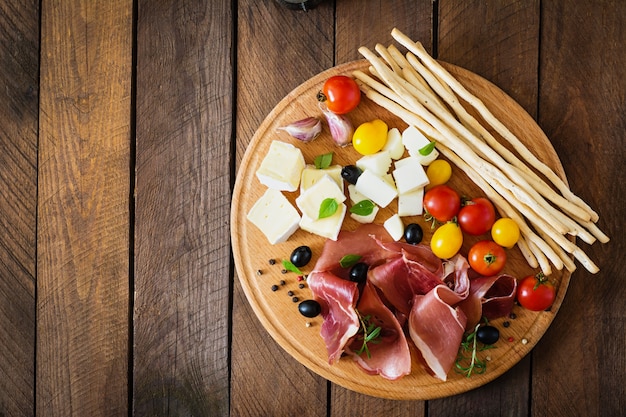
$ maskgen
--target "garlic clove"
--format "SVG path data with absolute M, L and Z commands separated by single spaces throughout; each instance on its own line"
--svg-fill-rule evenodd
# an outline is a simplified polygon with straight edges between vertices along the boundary
M 304 142 L 310 142 L 319 136 L 322 131 L 322 124 L 321 120 L 315 117 L 308 117 L 280 127 L 277 129 L 285 131 L 293 137 Z
M 336 114 L 324 107 L 320 106 L 328 124 L 332 138 L 336 145 L 343 147 L 351 144 L 354 131 L 354 126 L 348 117 L 344 115 L 340 115 Z

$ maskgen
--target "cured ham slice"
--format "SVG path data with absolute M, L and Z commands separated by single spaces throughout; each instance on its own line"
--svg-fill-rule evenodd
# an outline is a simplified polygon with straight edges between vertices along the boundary
M 411 363 L 410 348 L 405 334 L 406 330 L 429 371 L 444 382 L 455 361 L 464 332 L 474 327 L 483 316 L 491 319 L 508 314 L 513 306 L 517 282 L 513 277 L 506 275 L 470 278 L 470 267 L 465 257 L 458 255 L 444 262 L 434 255 L 428 246 L 393 241 L 382 225 L 364 225 L 353 231 L 341 231 L 336 241 L 328 239 L 308 281 L 309 286 L 322 308 L 323 323 L 320 331 L 328 349 L 329 363 L 335 363 L 344 352 L 350 354 L 366 372 L 394 380 L 409 373 Z M 380 343 L 369 343 L 370 356 L 358 354 L 360 321 L 358 311 L 362 317 L 370 316 L 383 331 Z M 367 282 L 361 285 L 348 280 L 349 268 L 341 266 L 340 261 L 345 255 L 356 255 L 369 266 Z
M 358 289 L 356 283 L 341 279 L 330 272 L 317 271 L 310 274 L 307 281 L 314 296 L 322 308 L 321 314 L 324 320 L 320 332 L 322 337 L 325 342 L 328 353 L 329 363 L 333 364 L 340 358 L 346 344 L 358 331 L 360 324 L 355 308 L 358 298 Z
M 448 302 L 458 297 L 451 289 L 444 285 L 440 285 L 425 295 L 415 295 L 409 321 L 409 332 L 411 339 L 419 350 L 428 368 L 439 380 L 446 381 L 448 373 L 454 364 L 465 329 L 467 317 L 460 309 L 452 307 Z
M 366 224 L 353 231 L 341 231 L 336 241 L 327 240 L 320 256 L 314 268 L 315 271 L 333 271 L 339 276 L 345 278 L 347 271 L 340 267 L 340 261 L 346 254 L 361 256 L 360 261 L 368 264 L 370 267 L 386 261 L 390 256 L 396 256 L 380 244 L 383 242 L 393 241 L 383 226 L 374 224 Z
M 347 351 L 368 374 L 378 374 L 389 380 L 395 380 L 409 374 L 411 370 L 411 357 L 409 347 L 402 327 L 392 312 L 382 302 L 374 286 L 368 282 L 363 288 L 357 309 L 361 317 L 368 317 L 369 323 L 381 328 L 381 337 L 372 342 L 366 343 L 370 356 L 365 353 L 357 354 L 358 350 L 363 346 L 363 336 L 357 334 Z
M 491 320 L 509 314 L 514 306 L 515 296 L 517 288 L 517 280 L 513 277 L 506 274 L 496 276 L 488 277 L 480 276 L 472 279 L 470 283 L 470 293 L 460 306 L 468 318 L 467 329 L 473 328 L 483 317 Z
M 403 251 L 396 258 L 389 261 L 370 270 L 368 278 L 375 286 L 379 288 L 384 295 L 386 300 L 397 310 L 404 315 L 408 315 L 411 308 L 411 303 L 415 294 L 425 294 L 434 288 L 434 287 L 443 283 L 442 279 L 441 272 L 435 273 L 430 270 L 418 261 L 411 259 L 411 255 Z

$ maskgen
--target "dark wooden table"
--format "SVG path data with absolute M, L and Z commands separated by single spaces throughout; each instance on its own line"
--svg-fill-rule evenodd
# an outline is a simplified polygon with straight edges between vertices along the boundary
M 624 257 L 626 83 L 626 2 L 612 0 L 585 2 L 574 0 L 532 1 L 328 0 L 309 12 L 286 10 L 273 1 L 47 0 L 0 0 L 0 414 L 4 416 L 427 416 L 619 416 L 626 410 L 626 291 Z M 538 121 L 559 154 L 572 189 L 600 213 L 599 225 L 613 240 L 584 248 L 602 269 L 596 276 L 579 267 L 555 321 L 531 354 L 494 382 L 468 393 L 430 401 L 393 401 L 357 394 L 325 381 L 292 359 L 266 334 L 244 297 L 231 258 L 229 223 L 231 192 L 239 162 L 256 128 L 278 101 L 299 84 L 328 67 L 360 58 L 357 47 L 391 43 L 390 31 L 394 26 L 421 42 L 436 57 L 474 71 L 504 89 Z

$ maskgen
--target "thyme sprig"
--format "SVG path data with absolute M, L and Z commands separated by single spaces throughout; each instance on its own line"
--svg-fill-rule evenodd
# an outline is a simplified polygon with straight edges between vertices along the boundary
M 485 360 L 479 358 L 477 353 L 486 350 L 494 348 L 494 345 L 486 345 L 484 344 L 478 345 L 478 340 L 475 334 L 482 324 L 478 323 L 473 332 L 469 333 L 462 341 L 459 350 L 455 364 L 455 371 L 464 375 L 469 378 L 473 374 L 481 374 L 486 371 L 487 363 Z M 466 355 L 470 352 L 469 356 Z
M 382 340 L 382 328 L 371 322 L 371 315 L 362 316 L 357 310 L 360 323 L 359 332 L 363 334 L 359 336 L 358 335 L 357 340 L 362 340 L 362 344 L 360 348 L 356 352 L 357 355 L 360 355 L 365 352 L 369 360 L 371 358 L 371 354 L 369 348 L 369 344 L 379 344 Z

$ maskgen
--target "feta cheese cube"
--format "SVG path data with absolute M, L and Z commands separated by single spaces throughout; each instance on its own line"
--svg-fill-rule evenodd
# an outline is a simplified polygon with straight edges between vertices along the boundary
M 359 177 L 356 183 L 356 191 L 360 193 L 372 201 L 379 206 L 384 208 L 389 205 L 398 194 L 396 188 L 391 185 L 384 179 L 371 172 L 366 170 Z
M 274 140 L 270 145 L 268 152 L 265 156 L 256 172 L 256 175 L 260 182 L 268 187 L 281 191 L 296 191 L 299 185 L 302 171 L 305 166 L 305 161 L 300 149 L 291 144 L 280 141 Z
M 348 184 L 348 191 L 350 200 L 352 204 L 354 204 L 366 199 L 368 199 L 367 197 L 360 193 L 356 190 L 356 185 L 352 184 Z
M 337 184 L 343 192 L 344 186 L 344 182 L 341 176 L 341 172 L 342 168 L 340 165 L 334 165 L 324 169 L 318 169 L 313 165 L 307 165 L 302 172 L 300 184 L 300 193 L 304 192 L 305 190 L 309 188 L 321 178 L 325 175 L 329 175 Z
M 300 228 L 311 233 L 333 240 L 337 240 L 338 235 L 340 231 L 347 211 L 347 205 L 340 203 L 337 210 L 332 216 L 320 219 L 314 219 L 304 215 L 300 221 Z
M 401 158 L 404 154 L 405 148 L 402 142 L 402 136 L 397 128 L 393 128 L 388 131 L 387 140 L 383 148 L 383 151 L 388 151 L 392 159 L 396 160 Z
M 399 215 L 395 214 L 389 218 L 385 221 L 383 225 L 389 234 L 395 241 L 399 241 L 402 237 L 404 233 L 404 225 Z
M 379 151 L 379 152 L 369 155 L 364 156 L 356 161 L 356 166 L 362 170 L 362 171 L 369 170 L 376 174 L 380 176 L 387 174 L 391 166 L 392 160 L 389 152 L 385 151 Z
M 439 157 L 439 152 L 435 148 L 427 155 L 421 155 L 419 150 L 430 144 L 432 142 L 427 138 L 414 126 L 409 126 L 402 134 L 402 141 L 410 156 L 418 158 L 422 165 L 427 165 Z
M 317 181 L 296 199 L 296 204 L 303 214 L 303 215 L 312 219 L 318 219 L 320 207 L 323 201 L 328 198 L 334 198 L 339 203 L 343 203 L 346 199 L 342 189 L 340 189 L 336 182 L 329 175 L 325 174 Z
M 393 172 L 393 176 L 399 194 L 404 194 L 415 190 L 428 184 L 429 180 L 423 167 L 417 158 L 411 156 L 398 161 L 397 161 Z
M 410 192 L 398 195 L 398 215 L 402 217 L 422 215 L 423 213 L 423 204 L 424 188 L 423 187 Z
M 268 188 L 265 192 L 255 203 L 247 215 L 247 219 L 253 223 L 266 237 L 272 245 L 286 241 L 298 228 L 301 218 L 297 210 L 291 204 L 287 198 L 278 190 Z

